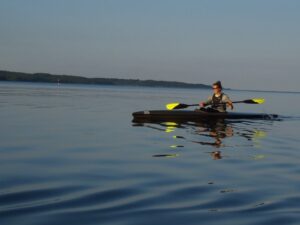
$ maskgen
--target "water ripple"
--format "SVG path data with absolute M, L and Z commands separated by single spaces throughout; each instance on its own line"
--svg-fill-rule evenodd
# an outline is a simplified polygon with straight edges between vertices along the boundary
M 32 85 L 7 86 L 3 84 L 0 91 L 1 112 L 0 163 L 0 225 L 59 225 L 63 224 L 82 225 L 136 225 L 170 224 L 175 225 L 189 224 L 193 225 L 204 224 L 240 225 L 267 224 L 299 224 L 300 203 L 299 160 L 299 118 L 281 117 L 281 120 L 253 121 L 248 120 L 189 123 L 178 124 L 173 122 L 136 124 L 131 124 L 131 113 L 145 104 L 145 98 L 150 109 L 160 107 L 175 97 L 187 102 L 199 99 L 199 91 L 175 91 L 163 90 L 164 96 L 156 89 L 133 89 L 71 87 L 55 87 Z M 294 95 L 277 95 L 276 99 L 283 103 L 299 101 Z

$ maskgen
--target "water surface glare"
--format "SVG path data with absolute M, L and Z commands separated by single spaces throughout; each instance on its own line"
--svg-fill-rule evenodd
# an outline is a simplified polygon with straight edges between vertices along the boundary
M 235 105 L 235 111 L 273 113 L 280 114 L 281 120 L 219 120 L 211 122 L 192 122 L 178 123 L 171 121 L 156 123 L 133 123 L 131 112 L 152 109 L 163 109 L 166 103 L 179 101 L 190 104 L 196 103 L 210 95 L 208 90 L 72 85 L 37 84 L 0 82 L 0 117 L 1 121 L 0 152 L 0 225 L 49 225 L 72 224 L 142 225 L 165 224 L 179 225 L 186 224 L 252 224 L 300 224 L 300 168 L 299 164 L 300 156 L 299 145 L 300 119 L 299 94 L 287 93 L 270 93 L 242 91 L 226 91 L 234 101 L 263 96 L 267 102 L 262 105 Z

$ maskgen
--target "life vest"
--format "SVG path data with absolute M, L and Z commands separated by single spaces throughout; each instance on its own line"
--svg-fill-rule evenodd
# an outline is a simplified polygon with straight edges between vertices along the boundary
M 223 93 L 219 96 L 217 97 L 216 98 L 215 93 L 212 97 L 212 108 L 217 110 L 218 109 L 223 108 L 224 111 L 226 111 L 226 104 L 219 104 L 222 103 Z

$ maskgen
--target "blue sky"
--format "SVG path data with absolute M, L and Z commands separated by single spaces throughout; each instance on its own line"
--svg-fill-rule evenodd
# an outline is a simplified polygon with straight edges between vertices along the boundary
M 294 0 L 188 0 L 25 0 L 0 0 L 0 69 L 5 70 L 28 72 L 46 72 L 58 74 L 70 74 L 91 77 L 108 77 L 171 80 L 208 84 L 221 79 L 226 87 L 246 89 L 278 90 L 299 91 L 300 75 L 300 25 L 300 1 Z

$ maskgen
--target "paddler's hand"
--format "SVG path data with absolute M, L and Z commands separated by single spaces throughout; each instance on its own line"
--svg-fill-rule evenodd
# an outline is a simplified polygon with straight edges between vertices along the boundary
M 206 106 L 205 102 L 200 102 L 199 105 L 201 107 L 205 107 Z
M 230 108 L 232 111 L 234 108 L 233 103 L 232 102 L 228 102 L 227 104 Z

